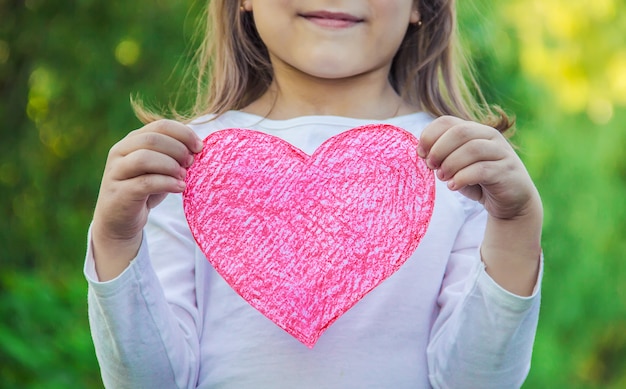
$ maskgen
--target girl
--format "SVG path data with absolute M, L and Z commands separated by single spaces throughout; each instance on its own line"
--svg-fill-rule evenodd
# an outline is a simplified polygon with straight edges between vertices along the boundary
M 211 0 L 209 7 L 208 33 L 198 55 L 199 88 L 190 126 L 175 121 L 157 120 L 155 115 L 137 108 L 147 126 L 132 132 L 110 150 L 90 232 L 85 274 L 89 282 L 89 311 L 93 336 L 105 386 L 119 388 L 519 388 L 528 373 L 539 308 L 542 209 L 539 195 L 523 165 L 501 132 L 512 126 L 504 114 L 474 100 L 464 84 L 455 50 L 453 0 L 243 0 Z M 186 171 L 202 147 L 201 139 L 223 128 L 249 128 L 282 138 L 311 155 L 323 141 L 351 128 L 370 123 L 387 123 L 406 129 L 421 140 L 416 151 L 438 177 L 434 212 L 426 236 L 405 264 L 329 327 L 312 350 L 302 345 L 242 300 L 212 268 L 196 245 L 183 214 L 182 201 Z

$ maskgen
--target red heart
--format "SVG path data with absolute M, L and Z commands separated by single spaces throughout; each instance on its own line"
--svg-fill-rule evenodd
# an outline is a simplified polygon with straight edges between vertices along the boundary
M 190 228 L 199 246 L 219 274 L 250 304 L 305 345 L 312 347 L 326 328 L 370 291 L 395 272 L 413 253 L 425 233 L 433 211 L 435 186 L 433 174 L 416 154 L 418 140 L 407 131 L 388 125 L 368 125 L 344 132 L 327 140 L 311 157 L 279 138 L 251 130 L 229 129 L 216 132 L 205 139 L 203 150 L 187 173 L 184 208 Z

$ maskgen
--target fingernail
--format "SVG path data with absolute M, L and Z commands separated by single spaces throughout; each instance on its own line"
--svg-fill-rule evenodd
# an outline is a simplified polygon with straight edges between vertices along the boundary
M 456 184 L 453 180 L 449 180 L 451 181 L 448 181 L 447 185 L 450 190 L 456 190 Z
M 418 145 L 417 149 L 417 153 L 419 157 L 423 158 L 426 157 L 426 153 L 422 146 L 420 145 Z
M 189 167 L 193 164 L 194 160 L 194 156 L 193 155 L 189 155 L 188 158 L 187 163 L 185 167 Z
M 179 177 L 184 180 L 186 178 L 187 170 L 187 169 L 181 167 L 179 174 Z
M 200 152 L 203 148 L 203 143 L 201 139 L 197 138 L 196 147 L 197 152 Z

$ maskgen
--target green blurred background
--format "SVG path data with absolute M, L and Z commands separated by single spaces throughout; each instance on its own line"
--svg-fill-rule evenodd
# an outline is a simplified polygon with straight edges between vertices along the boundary
M 138 93 L 153 102 L 166 106 L 179 84 L 180 76 L 188 59 L 193 28 L 202 5 L 188 0 L 78 1 L 0 0 L 0 279 L 0 388 L 33 388 L 102 387 L 86 317 L 86 285 L 82 273 L 87 231 L 108 149 L 129 131 L 140 126 L 129 106 L 129 95 Z M 518 131 L 514 140 L 543 196 L 546 213 L 544 236 L 545 264 L 542 311 L 531 372 L 524 388 L 626 388 L 626 90 L 626 4 L 624 0 L 512 0 L 508 1 L 466 0 L 459 5 L 461 31 L 489 100 L 518 115 Z

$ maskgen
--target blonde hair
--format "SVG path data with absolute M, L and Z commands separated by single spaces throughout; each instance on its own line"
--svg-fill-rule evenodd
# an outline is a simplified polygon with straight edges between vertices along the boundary
M 435 116 L 450 115 L 487 124 L 503 132 L 513 127 L 513 121 L 498 107 L 487 104 L 475 80 L 469 63 L 461 52 L 456 33 L 455 0 L 417 0 L 423 24 L 409 26 L 403 41 L 393 61 L 389 76 L 392 87 L 408 102 Z M 204 23 L 206 32 L 194 59 L 195 103 L 187 113 L 182 114 L 173 109 L 176 119 L 187 122 L 205 114 L 221 115 L 229 110 L 242 109 L 263 95 L 272 82 L 273 73 L 267 50 L 256 30 L 251 12 L 241 12 L 239 0 L 211 0 L 206 10 Z M 133 100 L 133 106 L 138 117 L 145 123 L 156 120 L 162 116 L 145 108 L 139 100 Z

